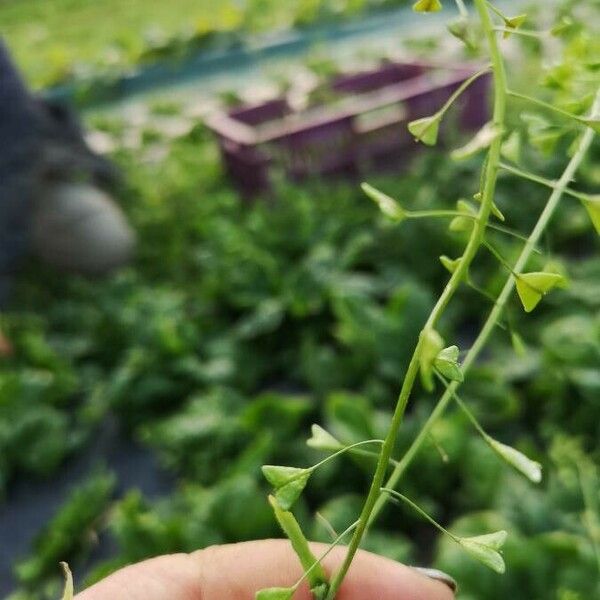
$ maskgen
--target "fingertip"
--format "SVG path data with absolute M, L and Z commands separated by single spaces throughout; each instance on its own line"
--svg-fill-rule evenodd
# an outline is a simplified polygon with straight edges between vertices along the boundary
M 433 570 L 422 570 L 409 567 L 395 561 L 363 551 L 358 553 L 338 594 L 338 600 L 371 600 L 375 597 L 379 600 L 452 600 L 454 596 L 453 581 L 450 577 Z M 335 556 L 335 562 L 339 563 L 339 558 Z
M 265 540 L 221 546 L 209 547 L 193 553 L 164 556 L 142 562 L 119 571 L 78 596 L 76 600 L 153 600 L 201 598 L 205 600 L 250 600 L 255 592 L 266 587 L 284 587 L 292 585 L 302 574 L 302 569 L 287 540 Z M 439 572 L 413 568 L 365 551 L 359 551 L 355 558 L 335 600 L 452 600 L 455 594 Z M 323 563 L 329 576 L 341 565 L 347 549 L 340 547 L 334 549 Z M 302 584 L 293 600 L 307 600 L 310 596 L 307 584 Z M 313 544 L 313 551 L 318 557 L 327 549 L 327 545 Z
M 417 567 L 413 566 L 412 568 L 422 575 L 428 578 L 439 582 L 444 584 L 455 595 L 458 589 L 458 585 L 455 579 L 446 573 L 440 570 L 432 568 Z

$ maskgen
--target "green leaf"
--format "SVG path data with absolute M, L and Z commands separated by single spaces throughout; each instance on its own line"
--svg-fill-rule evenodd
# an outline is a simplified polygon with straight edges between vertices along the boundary
M 444 346 L 444 340 L 436 330 L 432 329 L 427 329 L 422 333 L 423 339 L 419 357 L 419 361 L 421 378 L 424 388 L 428 391 L 434 390 L 433 371 L 433 366 L 435 359 Z
M 113 474 L 102 470 L 94 473 L 78 485 L 69 496 L 66 502 L 40 533 L 34 545 L 34 553 L 28 558 L 16 564 L 15 571 L 20 581 L 27 587 L 33 587 L 55 572 L 56 566 L 63 557 L 74 555 L 77 548 L 85 548 L 86 532 L 92 530 L 94 525 L 109 508 L 115 485 L 115 478 Z
M 465 379 L 458 363 L 459 348 L 455 345 L 442 349 L 434 360 L 434 367 L 445 377 L 451 380 L 461 382 Z
M 275 491 L 275 497 L 282 509 L 289 510 L 302 493 L 312 473 L 311 469 L 305 469 L 292 467 L 269 465 L 263 465 L 262 471 L 266 479 L 273 487 Z
M 454 273 L 458 267 L 460 263 L 462 256 L 455 259 L 450 259 L 447 255 L 443 255 L 439 257 L 441 263 L 450 273 Z
M 507 531 L 499 531 L 489 534 L 465 538 L 457 538 L 457 542 L 462 546 L 464 550 L 474 558 L 498 573 L 503 574 L 505 571 L 505 563 L 499 551 L 505 542 L 507 535 Z
M 534 309 L 545 294 L 561 283 L 564 278 L 556 273 L 538 272 L 520 274 L 516 276 L 516 286 L 517 292 L 525 311 L 530 312 Z
M 268 588 L 258 591 L 255 596 L 255 600 L 289 600 L 293 597 L 295 590 L 294 588 L 289 588 L 276 587 L 272 588 Z
M 582 203 L 588 213 L 588 214 L 597 233 L 600 235 L 600 195 L 596 196 L 591 196 L 585 199 L 582 199 Z
M 433 146 L 436 144 L 441 120 L 441 115 L 437 113 L 435 115 L 414 120 L 408 123 L 408 130 L 414 137 L 416 141 L 420 141 L 426 145 Z
M 455 160 L 462 160 L 470 157 L 482 150 L 490 146 L 494 140 L 498 138 L 502 134 L 502 130 L 491 122 L 487 122 L 466 145 L 451 152 L 451 157 Z
M 413 6 L 413 10 L 417 12 L 427 13 L 430 12 L 437 12 L 443 9 L 440 0 L 418 0 Z
M 406 211 L 402 208 L 398 202 L 389 196 L 366 183 L 362 183 L 361 187 L 367 196 L 377 204 L 381 212 L 388 217 L 398 222 L 403 221 L 406 217 Z
M 66 562 L 61 562 L 60 565 L 62 567 L 64 574 L 65 582 L 62 600 L 72 600 L 74 596 L 74 587 L 72 574 L 68 565 Z
M 312 437 L 307 440 L 307 444 L 309 447 L 321 450 L 336 451 L 343 449 L 344 445 L 332 435 L 319 425 L 313 424 L 311 428 Z
M 512 447 L 504 444 L 487 435 L 486 441 L 493 450 L 498 455 L 507 463 L 534 483 L 540 483 L 542 479 L 542 466 L 537 462 L 530 459 L 524 454 Z
M 522 14 L 512 17 L 508 17 L 504 19 L 505 25 L 507 29 L 518 29 L 525 22 L 527 18 L 527 14 Z M 504 38 L 508 38 L 512 32 L 505 31 L 503 35 Z

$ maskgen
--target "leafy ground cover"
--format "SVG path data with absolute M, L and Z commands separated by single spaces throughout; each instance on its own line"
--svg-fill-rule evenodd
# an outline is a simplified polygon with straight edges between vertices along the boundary
M 270 30 L 306 26 L 314 23 L 356 18 L 372 10 L 380 10 L 406 4 L 405 0 L 345 0 L 333 3 L 325 0 L 305 0 L 289 3 L 272 0 L 221 1 L 216 3 L 212 0 L 177 0 L 168 4 L 157 0 L 109 0 L 101 3 L 90 0 L 4 0 L 0 5 L 0 31 L 15 53 L 16 58 L 32 85 L 42 87 L 79 79 L 92 79 L 99 76 L 109 78 L 136 65 L 163 59 L 177 59 L 196 49 L 234 46 L 241 43 L 245 36 Z
M 401 231 L 385 220 L 353 183 L 315 182 L 301 188 L 280 184 L 272 197 L 250 205 L 242 202 L 222 173 L 214 143 L 201 123 L 174 139 L 148 122 L 139 132 L 117 117 L 96 116 L 91 125 L 114 140 L 114 158 L 127 176 L 119 198 L 140 235 L 136 265 L 108 280 L 94 281 L 57 276 L 34 266 L 22 277 L 12 312 L 2 315 L 2 327 L 15 343 L 15 355 L 0 362 L 0 485 L 6 498 L 16 477 L 47 479 L 86 446 L 107 418 L 116 419 L 124 434 L 151 449 L 178 480 L 175 490 L 160 500 L 148 500 L 135 488 L 116 495 L 114 475 L 105 471 L 90 474 L 41 533 L 29 557 L 15 556 L 15 571 L 21 587 L 12 600 L 59 597 L 59 560 L 69 560 L 80 585 L 123 565 L 159 553 L 193 550 L 210 544 L 278 535 L 260 469 L 261 464 L 311 464 L 323 456 L 304 445 L 311 422 L 320 422 L 345 443 L 382 436 L 416 336 L 447 273 L 432 257 L 460 248 L 463 232 L 449 232 L 444 221 L 420 221 Z M 410 510 L 389 509 L 368 538 L 368 548 L 411 564 L 435 564 L 460 580 L 462 599 L 593 599 L 598 579 L 598 472 L 600 428 L 600 267 L 597 240 L 578 201 L 564 201 L 543 245 L 563 258 L 554 268 L 568 272 L 572 284 L 548 297 L 526 320 L 516 298 L 461 394 L 490 433 L 542 463 L 545 475 L 541 487 L 526 482 L 499 462 L 460 412 L 449 411 L 436 427 L 417 467 L 406 475 L 403 491 L 459 536 L 506 528 L 511 534 L 505 552 L 508 574 L 501 578 L 463 555 L 455 546 L 433 537 L 429 527 Z M 357 515 L 373 464 L 368 457 L 347 457 L 316 472 L 299 506 L 298 517 L 312 538 L 329 542 L 329 533 L 317 511 L 339 531 Z M 414 210 L 448 206 L 477 189 L 477 162 L 452 163 L 446 155 L 433 151 L 419 157 L 407 172 L 372 177 L 370 181 Z M 509 221 L 529 229 L 548 192 L 515 178 L 501 177 L 497 204 Z M 560 172 L 574 132 L 547 130 L 537 121 L 522 132 L 538 145 L 524 160 L 549 179 Z M 443 335 L 469 344 L 489 299 L 471 289 L 445 320 Z M 398 457 L 413 439 L 431 408 L 428 396 L 418 391 L 396 447 Z M 478 263 L 471 274 L 476 285 L 492 295 L 501 283 L 501 274 L 491 256 Z M 600 182 L 597 141 L 576 182 L 578 189 L 593 191 Z M 89 564 L 96 534 L 110 539 L 116 551 L 107 562 Z M 496 231 L 493 244 L 510 260 L 519 242 Z M 574 58 L 593 55 L 593 38 L 569 49 Z M 549 81 L 560 80 L 560 71 L 549 70 Z M 133 149 L 128 142 L 134 133 L 141 143 Z
M 33 557 L 15 567 L 29 598 L 35 598 L 60 558 L 70 558 L 77 572 L 93 529 L 115 538 L 119 554 L 90 575 L 91 580 L 116 566 L 154 554 L 276 534 L 258 465 L 285 460 L 308 464 L 315 458 L 299 434 L 317 419 L 347 442 L 381 435 L 408 352 L 444 272 L 425 258 L 436 245 L 441 255 L 455 241 L 442 224 L 421 224 L 403 237 L 379 218 L 374 208 L 349 185 L 278 189 L 278 202 L 244 205 L 223 179 L 213 147 L 201 126 L 183 138 L 169 143 L 168 155 L 157 164 L 140 165 L 134 152 L 120 151 L 116 156 L 130 176 L 122 198 L 140 233 L 141 245 L 136 267 L 104 282 L 31 278 L 23 281 L 16 310 L 3 320 L 16 345 L 16 356 L 3 364 L 0 376 L 2 482 L 8 495 L 13 475 L 45 477 L 86 442 L 109 412 L 117 416 L 125 432 L 153 448 L 181 483 L 169 498 L 149 503 L 136 490 L 112 499 L 106 474 L 93 477 L 68 503 L 40 539 Z M 460 579 L 466 598 L 541 597 L 584 598 L 596 575 L 593 551 L 577 515 L 585 509 L 576 468 L 585 451 L 597 452 L 600 334 L 597 258 L 578 255 L 593 245 L 577 205 L 566 205 L 552 236 L 564 248 L 578 249 L 570 268 L 578 283 L 555 297 L 535 319 L 521 326 L 518 309 L 511 313 L 512 326 L 536 349 L 515 354 L 507 331 L 498 330 L 493 347 L 464 392 L 489 430 L 543 462 L 550 475 L 542 490 L 535 490 L 501 467 L 460 414 L 451 414 L 440 423 L 430 443 L 440 451 L 426 452 L 405 485 L 442 522 L 464 513 L 456 527 L 467 533 L 484 523 L 494 528 L 508 522 L 524 536 L 510 543 L 505 556 L 512 573 L 499 581 L 443 544 L 437 553 L 418 517 L 391 511 L 370 538 L 370 548 L 412 563 L 433 559 Z M 316 476 L 304 508 L 304 522 L 316 539 L 327 539 L 327 532 L 313 516 L 316 509 L 337 527 L 357 509 L 371 464 L 362 475 L 338 462 Z M 423 209 L 452 199 L 475 181 L 469 165 L 457 171 L 442 155 L 424 158 L 402 178 L 383 178 L 378 184 Z M 476 294 L 454 314 L 449 327 L 468 339 L 474 308 L 487 301 Z M 426 413 L 426 401 L 418 400 L 403 432 L 398 451 L 407 445 Z M 527 222 L 544 192 L 529 197 L 527 203 L 501 205 Z M 494 289 L 494 276 L 484 270 L 474 276 L 487 289 Z M 519 196 L 519 185 L 503 183 L 501 198 Z M 594 487 L 592 466 L 584 472 Z M 88 493 L 101 505 L 89 506 Z

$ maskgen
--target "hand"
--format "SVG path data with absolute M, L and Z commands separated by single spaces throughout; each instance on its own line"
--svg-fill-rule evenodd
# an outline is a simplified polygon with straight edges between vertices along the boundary
M 265 587 L 290 586 L 302 575 L 301 567 L 287 540 L 265 540 L 212 547 L 189 554 L 177 554 L 158 557 L 124 568 L 76 596 L 76 600 L 253 600 L 255 592 Z M 428 577 L 417 570 L 361 550 L 357 555 L 338 594 L 338 600 L 450 600 L 454 597 L 451 578 L 432 571 Z M 323 562 L 326 572 L 331 573 L 342 561 L 345 549 L 339 546 Z M 294 600 L 310 600 L 309 586 L 303 585 L 294 596 Z M 314 544 L 313 551 L 317 556 L 326 550 L 326 545 Z

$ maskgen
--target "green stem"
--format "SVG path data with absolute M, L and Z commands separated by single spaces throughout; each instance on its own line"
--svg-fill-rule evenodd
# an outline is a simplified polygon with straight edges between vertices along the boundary
M 365 440 L 346 446 L 343 448 L 328 456 L 324 459 L 312 466 L 307 468 L 306 470 L 314 471 L 320 467 L 324 465 L 330 461 L 345 453 L 354 451 L 357 448 L 364 445 L 373 444 L 383 444 L 385 440 L 375 439 Z M 296 477 L 290 478 L 290 482 L 302 476 L 302 474 L 298 474 Z
M 326 550 L 321 554 L 303 574 L 302 577 L 291 587 L 296 591 L 305 579 L 309 578 L 314 570 L 322 569 L 321 564 L 322 562 L 329 554 L 341 541 L 346 535 L 355 529 L 358 524 L 358 520 L 352 524 L 336 537 Z
M 464 81 L 449 98 L 443 106 L 438 110 L 436 114 L 443 116 L 446 112 L 460 95 L 476 80 L 483 75 L 488 73 L 490 70 L 490 66 L 486 66 L 486 67 L 477 72 Z
M 464 18 L 468 18 L 469 17 L 469 13 L 463 0 L 455 0 L 460 16 Z
M 549 35 L 549 32 L 543 31 L 537 31 L 518 29 L 514 28 L 500 27 L 495 27 L 494 30 L 498 32 L 511 34 L 527 37 L 539 39 Z
M 462 83 L 441 108 L 433 115 L 441 119 L 455 101 L 473 82 L 481 76 L 489 72 L 490 67 L 488 66 L 474 74 Z M 421 134 L 421 136 L 433 126 L 434 120 L 431 121 Z
M 406 503 L 435 527 L 440 531 L 451 538 L 455 541 L 458 541 L 458 538 L 446 529 L 415 503 L 407 497 L 393 489 L 385 488 L 381 488 L 381 491 Z
M 278 522 L 283 531 L 290 541 L 293 549 L 298 557 L 312 588 L 327 582 L 327 577 L 317 558 L 314 556 L 302 531 L 300 526 L 291 512 L 281 509 L 278 502 L 270 495 L 269 500 Z
M 516 92 L 511 90 L 507 90 L 507 94 L 512 97 L 523 100 L 541 107 L 561 115 L 572 120 L 574 120 L 580 123 L 585 124 L 581 117 L 559 108 L 539 99 Z
M 478 215 L 466 213 L 454 210 L 435 210 L 409 211 L 405 211 L 405 216 L 409 219 L 432 218 L 449 218 L 460 217 L 469 218 L 474 220 L 478 220 Z M 508 228 L 492 223 L 487 222 L 487 227 L 502 233 L 512 236 L 525 242 L 528 238 Z
M 548 201 L 518 258 L 513 268 L 514 273 L 521 273 L 529 260 L 555 211 L 568 184 L 574 176 L 591 144 L 595 133 L 590 129 L 586 129 L 581 138 L 577 149 L 557 183 Z M 390 488 L 395 488 L 402 476 L 426 441 L 429 434 L 434 426 L 444 413 L 460 383 L 452 381 L 438 402 L 428 419 L 411 445 L 404 455 L 388 480 L 385 487 Z M 509 276 L 480 332 L 466 356 L 461 367 L 465 375 L 482 350 L 499 320 L 508 300 L 512 295 L 515 284 L 515 277 Z M 377 502 L 371 516 L 371 521 L 375 520 L 385 505 L 385 499 L 381 498 Z M 600 110 L 600 89 L 596 95 L 592 114 L 598 114 Z
M 491 2 L 487 0 L 486 1 L 486 3 L 489 8 L 493 12 L 504 21 L 506 21 L 507 17 Z
M 358 450 L 351 450 L 350 454 L 363 457 L 377 460 L 380 454 L 373 451 L 363 450 Z M 398 461 L 390 458 L 389 463 L 390 466 L 396 466 L 398 463 Z
M 459 397 L 455 390 L 450 390 L 450 392 L 461 410 L 462 410 L 478 433 L 486 440 L 488 440 L 490 436 L 487 434 L 473 413 L 468 407 L 464 401 Z M 436 373 L 437 377 L 448 391 L 450 383 L 443 377 L 438 373 Z
M 515 275 L 512 267 L 494 247 L 494 246 L 484 239 L 483 244 L 498 261 L 502 266 L 512 274 Z
M 515 175 L 536 183 L 540 184 L 552 189 L 556 189 L 557 182 L 523 170 L 501 162 L 499 166 L 504 170 Z M 568 187 L 565 187 L 562 191 L 566 194 L 580 200 L 587 200 L 589 196 L 584 193 L 579 192 Z
M 491 294 L 472 281 L 470 277 L 466 281 L 466 283 L 470 288 L 484 297 L 493 304 L 496 302 L 496 298 Z
M 505 234 L 513 237 L 523 242 L 527 242 L 528 237 L 518 233 L 509 228 L 498 225 L 492 223 L 488 223 L 488 228 L 492 229 Z M 539 254 L 542 252 L 536 248 L 535 252 Z
M 422 331 L 411 359 L 401 388 L 389 431 L 384 442 L 367 497 L 359 518 L 359 523 L 351 539 L 345 559 L 333 578 L 326 599 L 330 600 L 334 599 L 356 553 L 372 517 L 373 510 L 380 499 L 382 486 L 403 417 L 419 368 L 419 360 L 425 331 L 432 329 L 438 321 L 451 299 L 459 288 L 482 242 L 493 204 L 501 146 L 501 138 L 499 135 L 490 146 L 484 168 L 481 206 L 462 257 L 431 313 Z M 504 65 L 488 11 L 484 0 L 475 0 L 482 24 L 486 32 L 492 60 L 492 67 L 494 75 L 494 97 L 493 124 L 501 128 L 504 124 L 506 109 L 506 77 Z
M 474 219 L 477 217 L 474 215 L 470 215 L 454 210 L 439 210 L 435 209 L 433 210 L 411 211 L 406 211 L 406 217 L 415 219 L 424 218 L 451 218 L 459 216 L 463 216 L 470 217 Z

